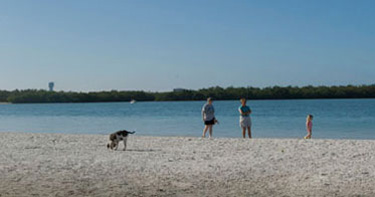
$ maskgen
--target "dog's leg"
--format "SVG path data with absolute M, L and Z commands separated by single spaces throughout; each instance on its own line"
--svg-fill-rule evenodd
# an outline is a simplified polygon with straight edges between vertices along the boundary
M 127 138 L 126 136 L 123 140 L 124 146 L 124 150 L 123 148 L 124 152 L 126 150 L 127 142 Z
M 119 144 L 117 140 L 115 143 L 114 141 L 114 150 L 117 150 L 118 148 L 118 146 Z

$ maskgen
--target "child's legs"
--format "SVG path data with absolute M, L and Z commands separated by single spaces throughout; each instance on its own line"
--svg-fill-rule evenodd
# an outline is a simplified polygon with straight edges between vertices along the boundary
M 305 137 L 306 139 L 310 139 L 312 134 L 311 133 L 309 130 L 307 134 Z
M 246 136 L 246 127 L 241 127 L 242 129 L 242 133 L 244 139 Z

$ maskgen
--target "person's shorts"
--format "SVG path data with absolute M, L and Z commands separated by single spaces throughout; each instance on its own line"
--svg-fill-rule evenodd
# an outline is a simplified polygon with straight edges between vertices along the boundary
M 245 116 L 240 116 L 240 127 L 244 128 L 251 127 L 252 124 L 250 116 L 247 116 L 243 117 Z
M 214 125 L 215 123 L 215 118 L 213 119 L 208 121 L 204 121 L 204 124 L 207 125 Z

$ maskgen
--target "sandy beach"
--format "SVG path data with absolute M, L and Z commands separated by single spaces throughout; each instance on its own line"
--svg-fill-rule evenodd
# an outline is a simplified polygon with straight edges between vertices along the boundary
M 128 139 L 128 151 L 119 151 L 107 150 L 108 135 L 41 134 L 0 132 L 0 196 L 162 196 L 375 196 L 375 141 L 355 140 L 252 139 L 239 139 L 219 138 L 210 140 L 191 137 L 149 137 L 133 135 Z

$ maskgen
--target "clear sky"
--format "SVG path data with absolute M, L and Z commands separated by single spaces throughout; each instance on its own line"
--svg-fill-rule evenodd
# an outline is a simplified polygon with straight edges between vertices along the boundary
M 90 91 L 109 90 L 139 90 L 164 91 L 179 87 L 183 88 L 196 89 L 213 86 L 253 86 L 257 87 L 294 85 L 298 86 L 311 85 L 321 85 L 374 84 L 375 74 L 375 0 L 260 0 L 256 1 L 246 0 L 202 0 L 117 0 L 65 0 L 61 1 L 43 0 L 0 0 L 0 89 L 46 89 L 49 81 L 54 81 L 56 90 Z

